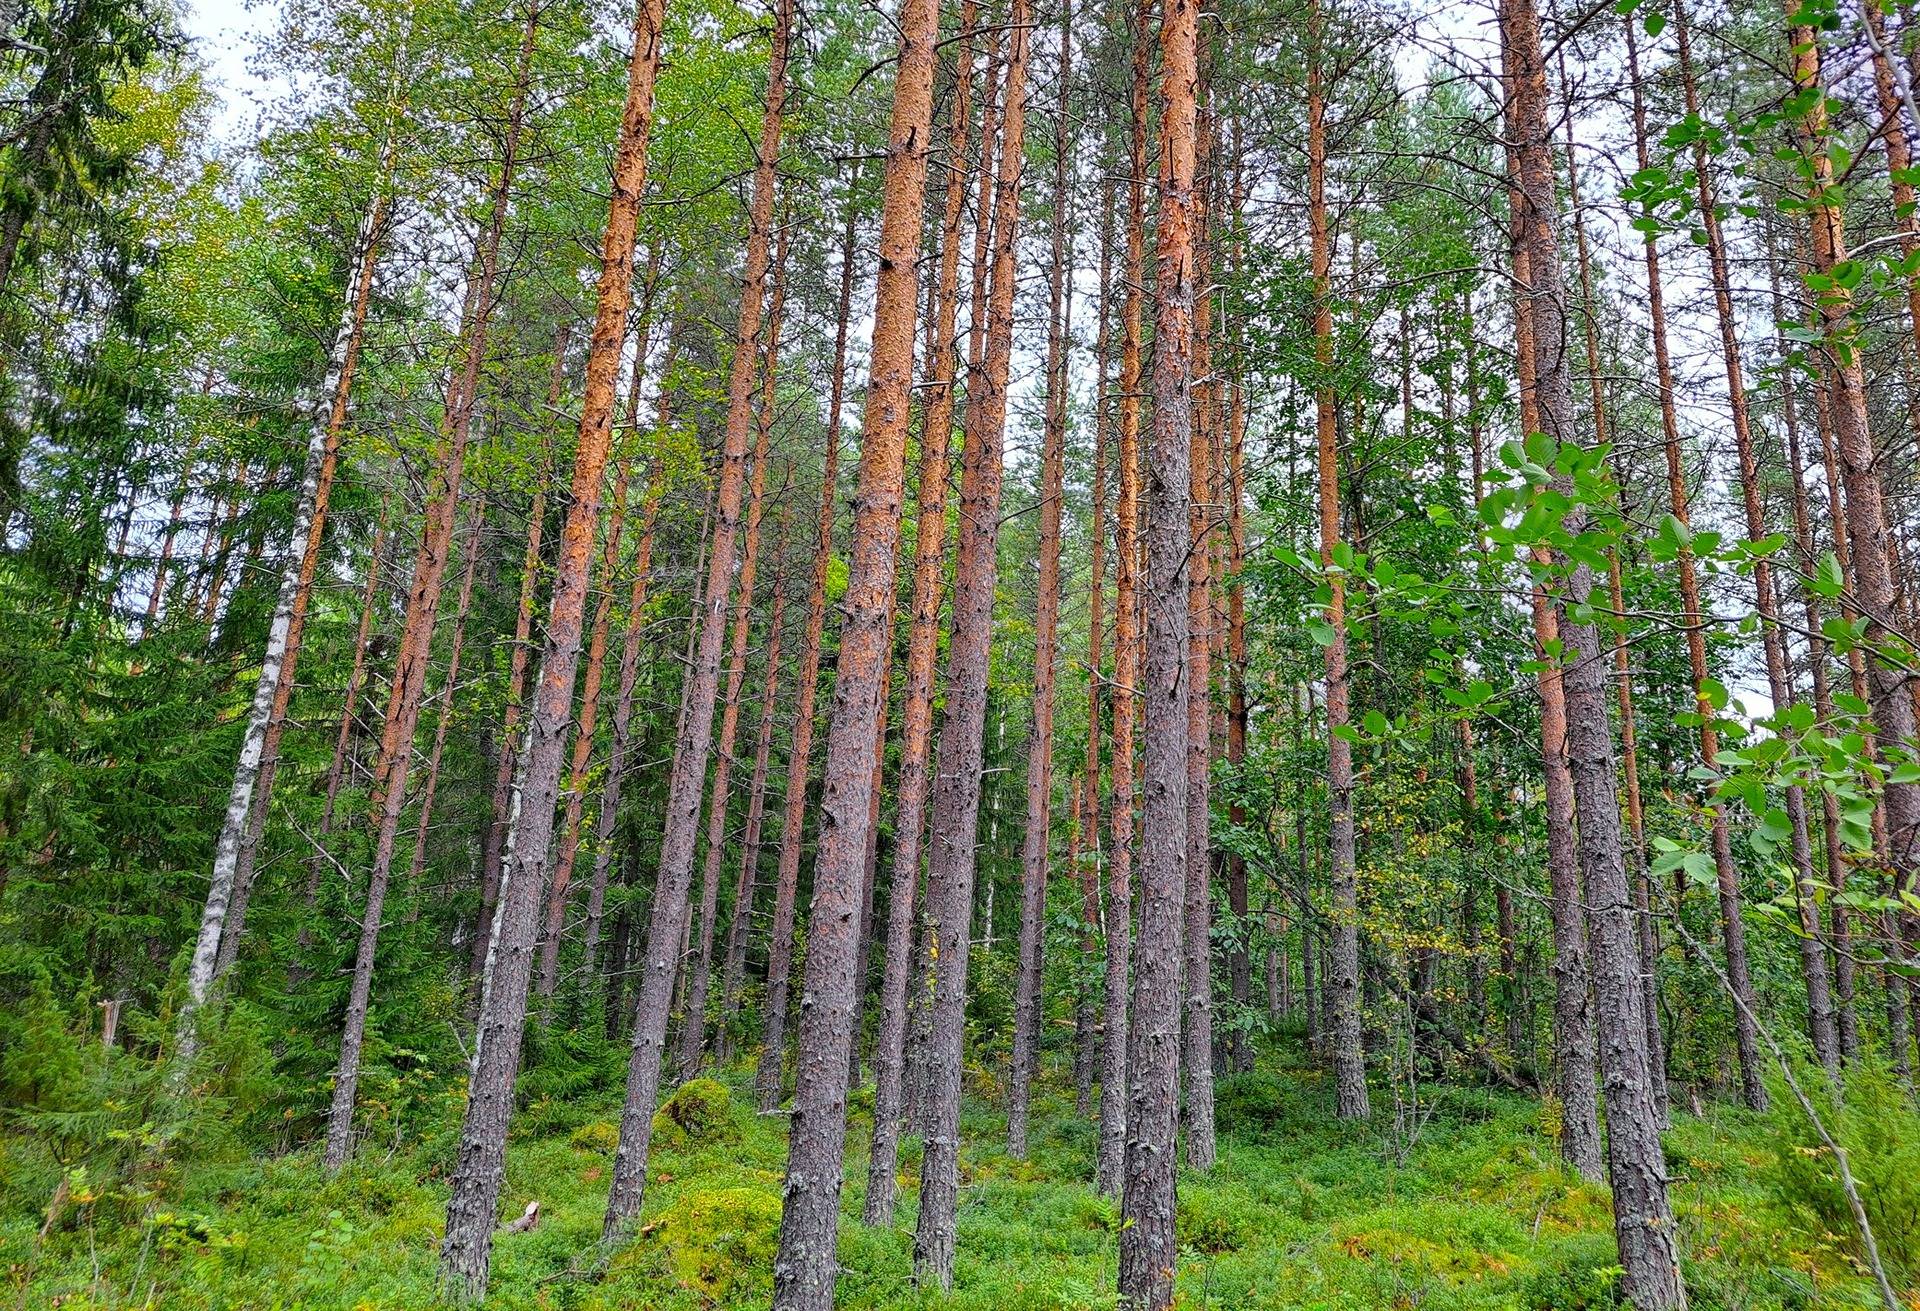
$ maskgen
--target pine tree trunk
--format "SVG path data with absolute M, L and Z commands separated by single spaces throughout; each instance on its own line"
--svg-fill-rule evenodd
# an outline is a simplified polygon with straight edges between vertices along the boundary
M 641 645 L 646 631 L 645 616 L 658 515 L 666 484 L 667 460 L 656 439 L 643 506 L 641 532 L 636 545 L 613 716 L 606 776 L 598 809 L 595 856 L 583 937 L 583 976 L 590 981 L 596 976 L 601 923 L 615 849 L 615 839 L 625 776 L 633 746 L 631 724 Z M 657 403 L 654 433 L 663 435 L 671 423 L 673 396 L 669 385 L 676 356 L 677 332 L 670 330 L 660 372 L 662 383 Z M 625 945 L 615 958 L 616 968 L 623 968 Z
M 802 656 L 796 675 L 796 703 L 789 758 L 768 963 L 763 1042 L 756 1073 L 756 1102 L 762 1111 L 777 1107 L 782 1096 L 800 865 L 802 854 L 826 610 L 826 590 L 837 508 L 839 440 L 842 422 L 857 216 L 857 175 L 849 180 L 841 256 L 841 280 L 827 430 L 823 452 L 818 530 Z
M 897 1193 L 898 1154 L 904 1115 L 904 1073 L 909 991 L 922 974 L 912 966 L 917 944 L 914 929 L 924 830 L 948 492 L 949 455 L 954 411 L 958 270 L 967 167 L 974 28 L 978 16 L 976 0 L 962 0 L 953 98 L 949 110 L 946 181 L 941 229 L 941 257 L 935 288 L 932 335 L 925 367 L 927 395 L 923 414 L 910 616 L 903 693 L 884 977 L 874 1053 L 875 1105 L 863 1221 L 869 1225 L 891 1224 Z
M 567 722 L 570 718 L 604 469 L 611 448 L 616 383 L 631 301 L 632 267 L 664 18 L 662 0 L 642 0 L 636 12 L 627 90 L 615 152 L 595 316 L 588 355 L 570 504 L 558 555 L 535 704 L 529 719 L 514 844 L 503 867 L 469 1079 L 469 1093 L 441 1252 L 441 1276 L 455 1294 L 478 1300 L 486 1293 L 496 1209 L 504 1174 L 506 1138 L 523 1033 L 548 843 L 552 831 Z
M 784 1311 L 828 1311 L 834 1301 L 835 1253 L 847 1112 L 846 1086 L 858 992 L 853 966 L 860 932 L 857 901 L 862 875 L 872 869 L 869 832 L 874 822 L 875 754 L 883 740 L 904 487 L 917 305 L 917 265 L 931 123 L 938 17 L 936 0 L 909 0 L 899 14 L 901 41 L 885 168 L 872 350 L 838 668 L 829 727 L 803 994 L 815 1002 L 801 1008 L 794 1102 L 773 1303 Z
M 1591 566 L 1576 565 L 1560 609 L 1558 632 L 1565 642 L 1563 683 L 1567 715 L 1567 749 L 1578 813 L 1579 843 L 1608 1119 L 1607 1154 L 1624 1290 L 1635 1307 L 1685 1307 L 1673 1216 L 1667 1198 L 1661 1122 L 1648 1063 L 1638 941 L 1622 843 L 1612 744 L 1606 709 L 1606 662 L 1594 621 L 1576 619 L 1592 592 Z M 1559 443 L 1577 442 L 1566 348 L 1565 302 L 1556 233 L 1558 198 L 1554 183 L 1546 76 L 1538 18 L 1530 0 L 1506 0 L 1501 13 L 1504 62 L 1513 94 L 1511 120 L 1519 166 L 1520 223 L 1532 303 L 1528 346 L 1534 351 L 1535 410 L 1542 431 Z M 1569 531 L 1577 532 L 1585 510 L 1577 506 L 1569 516 Z M 1557 484 L 1564 495 L 1571 492 L 1570 477 Z
M 1888 622 L 1898 611 L 1885 514 L 1885 498 L 1867 411 L 1866 383 L 1856 333 L 1851 290 L 1833 282 L 1815 296 L 1830 365 L 1829 390 L 1834 449 L 1845 494 L 1845 528 L 1851 550 L 1852 590 L 1867 621 L 1862 645 L 1870 651 L 1905 641 Z M 1842 204 L 1827 141 L 1828 125 L 1824 100 L 1818 100 L 1793 124 L 1804 167 L 1810 174 L 1811 273 L 1831 279 L 1834 268 L 1849 259 Z M 1920 787 L 1890 774 L 1882 793 L 1887 855 L 1895 897 L 1912 896 L 1917 890 L 1915 841 L 1920 825 Z M 1867 661 L 1866 675 L 1877 741 L 1902 754 L 1915 749 L 1915 710 L 1905 670 L 1880 658 Z M 1788 25 L 1794 81 L 1798 90 L 1825 93 L 1815 29 Z M 1888 980 L 1895 1066 L 1907 1067 L 1907 1008 L 1897 981 Z M 1905 934 L 1899 928 L 1889 934 L 1891 948 L 1900 953 Z
M 1027 1156 L 1030 1085 L 1037 1072 L 1042 1014 L 1043 951 L 1050 852 L 1055 695 L 1060 599 L 1060 559 L 1068 398 L 1067 389 L 1072 269 L 1067 232 L 1069 163 L 1072 148 L 1067 127 L 1070 108 L 1072 3 L 1062 4 L 1058 60 L 1049 324 L 1045 379 L 1047 390 L 1039 492 L 1039 530 L 1035 612 L 1032 717 L 1026 764 L 1026 810 L 1021 872 L 1021 895 L 1012 1062 L 1008 1107 L 1008 1152 L 1018 1160 Z
M 959 525 L 944 713 L 932 787 L 927 902 L 935 933 L 926 1123 L 915 1247 L 916 1282 L 951 1290 L 957 1237 L 959 1123 L 967 959 L 970 945 L 993 602 L 1011 342 L 1030 36 L 1027 0 L 1013 0 L 1009 17 L 993 210 L 992 257 L 984 352 L 979 367 L 969 369 Z
M 268 787 L 293 683 L 293 671 L 318 560 L 354 368 L 363 334 L 379 237 L 386 210 L 386 191 L 382 187 L 371 202 L 359 230 L 356 276 L 350 284 L 319 395 L 328 408 L 311 426 L 304 473 L 275 608 L 242 739 L 241 750 L 216 846 L 209 888 L 187 974 L 186 996 L 177 1021 L 175 1062 L 182 1078 L 197 1050 L 196 1013 L 207 1002 L 218 974 L 218 959 L 231 901 L 240 878 L 243 850 L 257 791 Z M 251 866 L 251 850 L 243 858 Z
M 1146 616 L 1141 684 L 1145 708 L 1140 920 L 1130 1016 L 1126 1142 L 1117 1288 L 1128 1307 L 1151 1311 L 1171 1306 L 1178 1253 L 1175 1226 L 1175 1159 L 1181 1025 L 1182 936 L 1191 849 L 1188 811 L 1189 701 L 1205 689 L 1190 682 L 1185 666 L 1189 653 L 1189 562 L 1193 556 L 1189 513 L 1195 294 L 1195 133 L 1198 13 L 1191 0 L 1165 0 L 1160 25 L 1162 91 L 1155 260 L 1157 293 L 1153 379 L 1154 425 L 1148 480 Z
M 720 1015 L 731 1018 L 737 1006 L 757 898 L 759 858 L 762 846 L 767 776 L 779 690 L 780 661 L 785 603 L 784 565 L 787 539 L 786 518 L 783 510 L 776 558 L 779 564 L 774 578 L 764 661 L 764 680 L 749 793 L 749 802 L 740 845 L 740 865 L 735 886 L 722 977 Z M 733 1029 L 727 1028 L 722 1035 L 722 1054 L 730 1054 Z
M 1094 452 L 1090 478 L 1091 511 L 1087 547 L 1089 560 L 1088 737 L 1082 782 L 1084 794 L 1077 830 L 1084 846 L 1083 862 L 1078 868 L 1081 896 L 1080 946 L 1084 964 L 1094 961 L 1101 927 L 1100 754 L 1103 660 L 1104 578 L 1106 518 L 1106 473 L 1110 424 L 1108 372 L 1111 346 L 1111 280 L 1114 213 L 1112 187 L 1103 189 L 1100 234 L 1100 294 L 1095 352 Z M 1092 1089 L 1099 1047 L 1099 998 L 1090 975 L 1078 990 L 1075 1015 L 1075 1079 L 1077 1112 L 1084 1117 L 1093 1112 Z
M 507 690 L 488 826 L 482 843 L 480 902 L 474 927 L 470 974 L 480 980 L 485 967 L 513 810 L 513 785 L 519 758 L 522 719 L 525 711 L 525 683 L 532 652 L 532 630 L 542 564 L 547 488 L 552 468 L 551 443 L 543 443 L 543 464 L 528 508 L 528 525 Z M 565 363 L 571 325 L 563 320 L 556 329 L 545 411 L 549 415 L 557 411 L 565 380 Z
M 1725 806 L 1709 804 L 1710 836 L 1719 895 L 1726 973 L 1735 993 L 1734 1024 L 1743 1098 L 1750 1109 L 1763 1110 L 1767 1103 L 1755 1016 L 1756 1003 L 1748 964 L 1738 868 L 1733 857 Z M 1694 163 L 1700 202 L 1708 207 L 1700 216 L 1709 253 L 1731 416 L 1743 473 L 1743 486 L 1753 489 L 1754 464 L 1726 254 L 1716 214 L 1705 147 L 1697 146 Z M 1683 544 L 1677 560 L 1704 766 L 1718 770 L 1717 709 L 1708 696 L 1704 625 L 1696 570 L 1690 549 Z M 1784 657 L 1772 607 L 1767 561 L 1758 560 L 1754 578 L 1761 591 L 1760 611 L 1770 679 L 1777 673 L 1784 682 Z M 1676 427 L 1669 426 L 1666 444 L 1671 512 L 1690 529 L 1690 510 Z M 1675 0 L 1675 26 L 1682 83 L 1690 114 L 1699 112 L 1692 71 L 1685 0 Z M 1657 253 L 1649 240 L 1650 296 L 1659 297 Z M 1803 806 L 1789 804 L 1800 817 L 1797 852 L 1808 853 Z M 1662 380 L 1663 422 L 1670 422 L 1671 377 Z M 1789 699 L 1775 683 L 1775 704 L 1784 707 Z M 1652 314 L 1656 333 L 1664 334 L 1659 309 Z M 1758 499 L 1751 500 L 1750 519 L 1758 519 Z M 1831 1017 L 1823 1014 L 1816 1023 L 1825 1022 L 1830 1032 Z
M 1134 727 L 1139 699 L 1141 662 L 1139 585 L 1140 429 L 1143 386 L 1142 341 L 1145 267 L 1146 153 L 1150 50 L 1145 22 L 1134 26 L 1131 55 L 1128 209 L 1121 315 L 1120 407 L 1117 426 L 1118 466 L 1115 529 L 1114 695 L 1111 727 L 1109 880 L 1105 920 L 1104 1005 L 1099 1142 L 1096 1164 L 1096 1190 L 1115 1199 L 1123 1192 L 1128 1124 L 1133 852 L 1135 824 Z
M 735 544 L 746 480 L 747 453 L 774 205 L 775 176 L 779 157 L 794 0 L 779 0 L 772 34 L 767 99 L 757 148 L 744 272 L 729 383 L 724 445 L 716 490 L 714 523 L 696 649 L 683 694 L 685 711 L 672 758 L 661 851 L 648 933 L 618 1146 L 602 1241 L 615 1241 L 641 1207 L 653 1113 L 657 1102 L 669 1015 L 682 940 L 688 930 L 688 895 L 704 784 L 710 750 L 731 579 L 735 569 Z
M 1551 655 L 1562 638 L 1558 614 L 1544 585 L 1535 582 L 1530 595 L 1537 657 L 1549 874 L 1549 910 L 1553 943 L 1555 1086 L 1561 1109 L 1560 1154 L 1585 1178 L 1598 1180 L 1603 1172 L 1589 947 L 1576 838 L 1576 797 L 1569 756 L 1565 661 Z M 1519 140 L 1525 130 L 1520 121 L 1521 77 L 1509 46 L 1513 39 L 1509 11 L 1501 10 L 1507 108 L 1510 229 L 1519 407 L 1523 435 L 1543 431 L 1535 312 L 1542 298 L 1532 279 L 1538 253 L 1528 227 L 1530 210 Z M 1532 562 L 1541 569 L 1552 567 L 1550 553 L 1536 548 Z M 1559 250 L 1549 247 L 1546 260 L 1557 282 Z
M 554 995 L 559 981 L 559 958 L 573 876 L 584 833 L 584 806 L 595 733 L 604 692 L 605 663 L 619 554 L 626 519 L 631 472 L 638 459 L 637 451 L 615 457 L 617 471 L 603 547 L 598 591 L 588 643 L 577 724 L 567 770 L 564 810 L 554 864 L 548 883 L 546 916 L 542 933 L 537 989 L 544 1006 Z M 633 439 L 650 340 L 652 294 L 657 284 L 660 246 L 656 244 L 650 260 L 637 319 L 633 371 L 626 404 L 624 429 Z M 603 899 L 604 881 L 597 888 Z
M 1641 948 L 1642 1007 L 1645 1020 L 1652 1091 L 1662 1125 L 1670 1122 L 1665 1069 L 1665 1044 L 1658 1013 L 1658 958 L 1649 911 L 1646 834 L 1639 774 L 1639 754 L 1625 622 L 1624 583 L 1619 548 L 1609 551 L 1609 598 L 1616 625 L 1612 641 L 1616 702 L 1618 707 L 1630 842 L 1627 850 L 1636 916 L 1636 939 Z M 1569 205 L 1575 234 L 1592 418 L 1596 446 L 1611 442 L 1599 348 L 1599 328 L 1589 250 L 1579 194 L 1577 157 L 1570 118 L 1568 123 Z M 1657 377 L 1660 381 L 1662 411 L 1670 457 L 1678 460 L 1664 320 L 1661 308 L 1658 258 L 1655 242 L 1650 235 L 1646 241 Z M 1642 166 L 1646 166 L 1644 123 L 1637 77 L 1634 82 L 1636 141 Z M 1634 60 L 1634 24 L 1627 22 L 1629 61 Z M 1563 54 L 1560 80 L 1567 85 Z
M 1364 1119 L 1370 1114 L 1359 1006 L 1359 961 L 1352 750 L 1344 735 L 1350 721 L 1344 576 L 1337 572 L 1329 574 L 1330 596 L 1322 632 L 1328 741 L 1329 857 L 1334 919 L 1332 928 L 1334 972 L 1321 983 L 1332 1003 L 1334 1029 L 1331 1038 L 1336 1077 L 1336 1112 L 1341 1118 Z M 1325 96 L 1317 50 L 1308 71 L 1309 226 L 1316 305 L 1314 319 L 1316 361 L 1323 374 L 1330 374 L 1334 361 L 1331 272 L 1332 254 L 1327 214 Z M 1330 569 L 1341 541 L 1338 432 L 1336 402 L 1329 375 L 1315 388 L 1321 565 Z M 1321 40 L 1322 18 L 1317 3 L 1310 11 L 1314 44 Z
M 707 849 L 704 862 L 694 951 L 690 960 L 678 1063 L 682 1080 L 698 1072 L 705 1045 L 706 1016 L 721 877 L 727 854 L 726 835 L 731 796 L 732 768 L 746 668 L 765 507 L 768 464 L 789 238 L 790 224 L 782 230 L 774 266 L 761 375 L 764 391 L 759 413 L 741 563 L 729 637 L 729 660 L 708 803 Z

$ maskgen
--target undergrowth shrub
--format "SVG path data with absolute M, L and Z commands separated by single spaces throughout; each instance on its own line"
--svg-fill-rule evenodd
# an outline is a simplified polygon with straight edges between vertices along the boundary
M 649 1227 L 649 1236 L 666 1250 L 668 1270 L 681 1285 L 722 1303 L 739 1294 L 769 1290 L 781 1209 L 780 1197 L 765 1188 L 737 1186 L 688 1192 L 662 1213 L 655 1225 Z
M 1920 1287 L 1920 1116 L 1883 1062 L 1868 1058 L 1847 1069 L 1842 1097 L 1837 1104 L 1820 1070 L 1803 1070 L 1797 1075 L 1833 1137 L 1847 1153 L 1849 1167 L 1891 1280 L 1900 1288 Z M 1768 1123 L 1772 1155 L 1761 1174 L 1774 1199 L 1799 1229 L 1817 1242 L 1833 1241 L 1856 1259 L 1865 1259 L 1865 1245 L 1841 1185 L 1837 1163 L 1788 1089 L 1775 1085 Z
M 1574 1235 L 1556 1244 L 1550 1257 L 1542 1261 L 1532 1274 L 1521 1282 L 1520 1293 L 1523 1305 L 1531 1311 L 1593 1311 L 1624 1306 L 1618 1282 L 1622 1272 L 1611 1231 Z

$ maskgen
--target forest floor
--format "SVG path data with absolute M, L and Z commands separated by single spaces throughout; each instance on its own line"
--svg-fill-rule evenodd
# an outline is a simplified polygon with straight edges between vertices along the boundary
M 1617 1273 L 1606 1190 L 1573 1177 L 1556 1160 L 1548 1105 L 1502 1092 L 1433 1085 L 1411 1109 L 1378 1088 L 1372 1126 L 1340 1126 L 1327 1112 L 1332 1090 L 1319 1071 L 1273 1056 L 1257 1072 L 1222 1082 L 1219 1093 L 1220 1154 L 1214 1171 L 1180 1180 L 1182 1308 L 1535 1308 L 1558 1311 L 1615 1305 Z M 0 1255 L 18 1308 L 260 1308 L 404 1311 L 436 1305 L 435 1262 L 458 1111 L 441 1130 L 391 1151 L 372 1143 L 341 1177 L 325 1177 L 313 1152 L 183 1163 L 145 1181 L 79 1181 L 49 1224 L 45 1146 L 17 1132 L 0 1141 Z M 489 1311 L 750 1308 L 768 1303 L 787 1121 L 751 1112 L 750 1075 L 743 1067 L 685 1091 L 667 1108 L 685 1124 L 660 1122 L 642 1228 L 601 1267 L 594 1266 L 619 1108 L 616 1091 L 537 1099 L 516 1118 L 503 1215 L 541 1201 L 539 1226 L 497 1239 Z M 957 1281 L 950 1301 L 918 1293 L 910 1282 L 916 1144 L 902 1159 L 902 1207 L 893 1228 L 870 1230 L 859 1223 L 871 1089 L 855 1094 L 841 1240 L 841 1307 L 1082 1308 L 1113 1306 L 1117 1209 L 1089 1189 L 1096 1125 L 1055 1088 L 1039 1097 L 1033 1158 L 1019 1162 L 1003 1153 L 1004 1122 L 987 1097 L 968 1099 Z M 1772 1163 L 1791 1148 L 1765 1119 L 1718 1107 L 1704 1117 L 1679 1115 L 1668 1140 L 1695 1309 L 1877 1306 L 1842 1240 L 1778 1198 Z

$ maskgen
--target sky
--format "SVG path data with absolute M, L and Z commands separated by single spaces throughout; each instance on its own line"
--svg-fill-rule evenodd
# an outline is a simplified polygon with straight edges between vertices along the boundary
M 268 80 L 249 71 L 246 63 L 256 44 L 256 38 L 268 30 L 278 10 L 274 0 L 184 0 L 181 6 L 183 26 L 212 72 L 224 104 L 216 120 L 223 138 L 249 132 L 272 89 Z

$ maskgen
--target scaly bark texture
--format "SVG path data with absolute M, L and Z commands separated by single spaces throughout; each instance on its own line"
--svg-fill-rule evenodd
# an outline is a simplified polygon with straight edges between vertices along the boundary
M 1593 619 L 1579 616 L 1589 602 L 1593 579 L 1589 564 L 1575 566 L 1560 605 L 1569 760 L 1578 812 L 1580 851 L 1608 1123 L 1607 1157 L 1624 1291 L 1636 1308 L 1684 1307 L 1674 1220 L 1668 1200 L 1660 1115 L 1648 1063 L 1638 936 L 1622 846 L 1615 769 L 1606 703 L 1606 660 Z M 1518 168 L 1522 242 L 1527 251 L 1536 409 L 1542 432 L 1562 443 L 1577 442 L 1567 356 L 1565 302 L 1557 237 L 1558 197 L 1554 182 L 1547 84 L 1538 17 L 1530 0 L 1504 0 L 1501 21 Z M 1577 531 L 1584 509 L 1569 515 L 1569 531 Z
M 765 296 L 794 0 L 776 0 L 765 108 L 757 147 L 740 307 L 728 385 L 728 402 L 705 590 L 697 626 L 698 642 L 683 692 L 683 717 L 673 752 L 660 857 L 652 905 L 620 1133 L 603 1232 L 604 1242 L 614 1242 L 640 1209 L 677 966 L 690 925 L 688 897 L 702 795 L 711 744 L 730 589 L 747 472 L 747 444 L 752 426 L 755 375 Z
M 482 847 L 480 899 L 474 930 L 469 972 L 479 980 L 487 957 L 504 856 L 513 814 L 513 780 L 518 764 L 526 678 L 532 651 L 531 638 L 542 567 L 546 508 L 546 489 L 551 473 L 552 454 L 550 444 L 543 451 L 543 465 L 528 506 L 528 524 L 504 712 L 488 824 Z M 572 328 L 564 320 L 556 329 L 546 403 L 547 414 L 556 412 L 565 380 L 565 359 Z
M 994 190 L 991 269 L 984 352 L 979 367 L 969 369 L 959 525 L 944 713 L 931 797 L 932 813 L 927 898 L 934 938 L 927 1104 L 915 1253 L 916 1281 L 951 1290 L 957 1234 L 959 1124 L 967 960 L 970 945 L 993 598 L 997 577 L 995 553 L 999 529 L 1004 437 L 1025 123 L 1025 94 L 1030 37 L 1028 0 L 1012 0 L 1005 55 L 1000 146 Z
M 477 1299 L 485 1295 L 498 1197 L 504 1180 L 506 1140 L 537 937 L 545 859 L 554 821 L 566 727 L 570 717 L 604 470 L 612 442 L 615 390 L 630 307 L 635 236 L 644 184 L 665 0 L 641 0 L 635 18 L 627 90 L 613 164 L 612 183 L 568 513 L 558 556 L 535 703 L 529 722 L 513 847 L 503 869 L 469 1078 L 469 1092 L 441 1251 L 441 1277 L 455 1294 Z
M 763 1042 L 755 1079 L 756 1101 L 762 1111 L 778 1106 L 783 1086 L 797 898 L 826 611 L 826 590 L 837 507 L 839 439 L 842 424 L 857 212 L 857 177 L 849 177 L 841 262 L 841 286 L 828 419 L 822 462 L 818 530 L 801 659 L 796 674 L 796 700 L 788 766 L 773 919 L 769 943 Z
M 1851 550 L 1852 589 L 1866 623 L 1863 645 L 1869 650 L 1899 648 L 1904 640 L 1890 622 L 1898 613 L 1896 581 L 1891 570 L 1884 491 L 1868 418 L 1866 384 L 1850 289 L 1831 281 L 1814 296 L 1828 360 L 1828 389 L 1834 452 L 1845 493 L 1844 523 Z M 1810 176 L 1808 203 L 1812 273 L 1831 279 L 1834 269 L 1849 258 L 1841 197 L 1830 152 L 1821 57 L 1815 29 L 1790 23 L 1799 11 L 1788 5 L 1791 69 L 1797 90 L 1817 93 L 1810 106 L 1792 122 L 1805 169 Z M 1920 830 L 1920 787 L 1894 773 L 1887 778 L 1881 800 L 1887 858 L 1896 895 L 1909 896 L 1917 892 L 1915 842 Z M 1915 709 L 1906 671 L 1888 659 L 1867 660 L 1866 679 L 1880 749 L 1909 755 L 1915 748 Z M 1893 1034 L 1897 1065 L 1907 1064 L 1907 1033 Z M 1899 985 L 1890 980 L 1890 1003 L 1905 1012 L 1904 1002 L 1892 1002 Z
M 869 831 L 874 819 L 875 755 L 883 738 L 909 421 L 918 293 L 916 268 L 931 125 L 938 10 L 935 0 L 904 0 L 898 19 L 901 40 L 885 167 L 873 338 L 841 641 L 828 735 L 796 1065 L 796 1082 L 782 1217 L 775 1264 L 773 1305 L 783 1311 L 826 1311 L 833 1306 L 836 1240 L 847 1112 L 846 1089 L 858 991 L 854 968 L 860 931 L 858 902 L 869 862 Z
M 890 1224 L 896 1199 L 899 1144 L 903 1129 L 905 1048 L 909 989 L 914 985 L 914 928 L 924 831 L 948 493 L 949 454 L 954 414 L 958 270 L 966 186 L 974 28 L 978 15 L 976 0 L 963 0 L 946 150 L 947 170 L 941 226 L 941 249 L 927 362 L 907 651 L 905 660 L 885 965 L 874 1054 L 875 1088 L 874 1118 L 863 1220 L 870 1225 Z
M 1117 1289 L 1127 1307 L 1149 1311 L 1171 1306 L 1177 1262 L 1175 1160 L 1181 1025 L 1182 936 L 1190 852 L 1188 806 L 1189 699 L 1205 690 L 1193 686 L 1186 664 L 1189 644 L 1190 452 L 1193 430 L 1193 324 L 1196 198 L 1194 193 L 1198 14 L 1192 0 L 1164 0 L 1160 28 L 1162 86 L 1156 242 L 1156 328 L 1153 378 L 1154 430 L 1148 477 L 1147 581 L 1142 689 L 1145 709 L 1140 921 L 1130 1016 L 1126 1145 Z
M 1140 440 L 1146 196 L 1146 135 L 1150 53 L 1147 24 L 1136 13 L 1131 52 L 1131 99 L 1127 223 L 1122 298 L 1115 531 L 1114 691 L 1111 734 L 1109 872 L 1105 920 L 1104 1023 L 1100 1070 L 1099 1144 L 1096 1162 L 1096 1190 L 1118 1198 L 1123 1189 L 1128 1111 L 1129 998 L 1131 983 L 1132 878 L 1135 820 L 1134 728 L 1140 691 L 1139 570 Z
M 1008 1106 L 1008 1152 L 1018 1159 L 1026 1156 L 1030 1091 L 1038 1066 L 1042 1001 L 1042 958 L 1050 852 L 1055 696 L 1060 600 L 1060 563 L 1067 413 L 1067 371 L 1071 305 L 1067 191 L 1071 149 L 1067 126 L 1070 108 L 1072 4 L 1063 4 L 1056 78 L 1054 205 L 1052 217 L 1049 327 L 1045 378 L 1047 390 L 1039 494 L 1039 555 L 1036 582 L 1032 718 L 1028 747 L 1014 1032 Z

